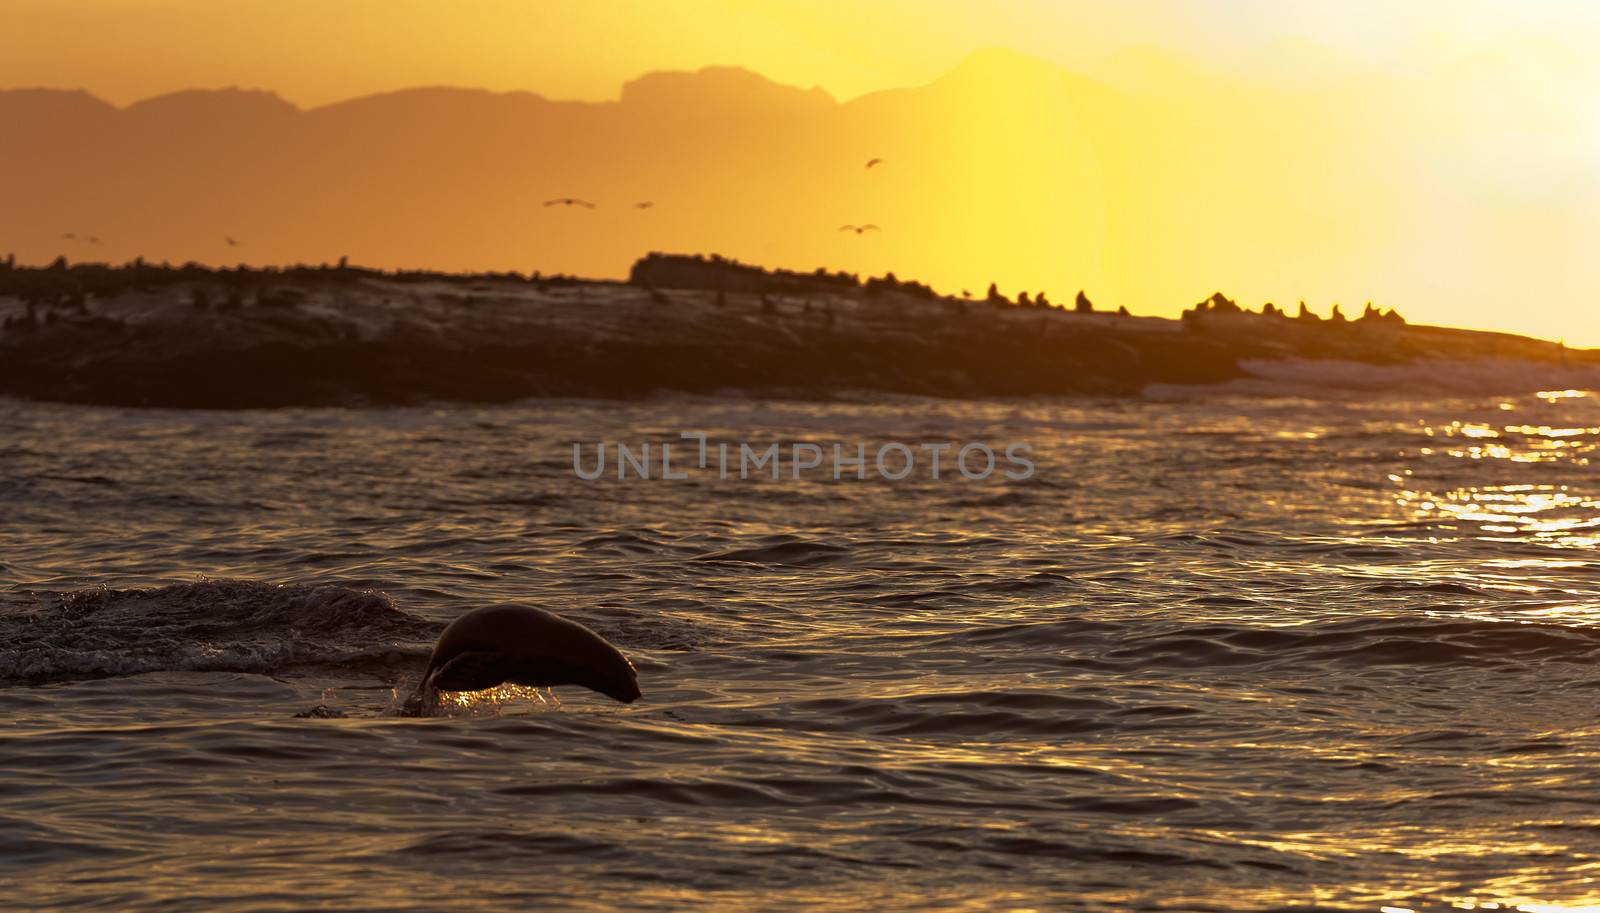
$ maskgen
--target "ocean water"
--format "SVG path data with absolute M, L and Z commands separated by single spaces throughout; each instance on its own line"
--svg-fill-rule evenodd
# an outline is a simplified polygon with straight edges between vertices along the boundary
M 5 908 L 143 911 L 390 910 L 1189 910 L 1566 909 L 1600 902 L 1600 583 L 1592 553 L 1600 528 L 1600 399 L 1553 392 L 1504 398 L 1166 396 L 1144 400 L 764 402 L 734 398 L 377 410 L 141 411 L 0 402 L 0 868 Z M 645 697 L 629 707 L 573 688 L 459 695 L 435 718 L 395 714 L 444 622 L 495 601 L 540 605 L 591 625 L 634 658 Z M 686 430 L 723 442 L 1028 442 L 1037 470 L 1030 479 L 832 479 L 825 469 L 794 480 L 576 478 L 572 443 L 677 441 Z

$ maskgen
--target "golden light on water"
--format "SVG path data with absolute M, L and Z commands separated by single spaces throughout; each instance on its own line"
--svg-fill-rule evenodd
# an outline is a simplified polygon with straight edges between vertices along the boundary
M 1423 447 L 1418 452 L 1426 457 L 1438 453 L 1458 458 L 1478 460 L 1504 460 L 1517 463 L 1536 463 L 1569 460 L 1575 465 L 1587 465 L 1595 447 L 1594 438 L 1600 434 L 1600 427 L 1514 424 L 1497 425 L 1484 422 L 1455 422 L 1439 425 L 1423 425 L 1420 432 L 1428 438 L 1442 441 L 1491 442 L 1496 443 L 1467 443 L 1462 446 Z M 1571 397 L 1564 394 L 1557 396 L 1541 393 L 1540 398 L 1548 402 Z
M 458 713 L 479 714 L 487 713 L 496 714 L 513 705 L 531 704 L 537 707 L 558 707 L 560 702 L 551 689 L 543 689 L 509 683 L 504 683 L 493 688 L 470 692 L 439 692 L 439 711 L 445 715 L 454 715 Z
M 1484 538 L 1568 548 L 1587 548 L 1600 544 L 1600 503 L 1587 486 L 1574 487 L 1572 482 L 1525 481 L 1508 477 L 1496 483 L 1424 488 L 1414 468 L 1402 474 L 1391 473 L 1388 480 L 1396 486 L 1395 503 L 1419 520 L 1455 524 Z M 1507 464 L 1507 471 L 1526 465 L 1581 468 L 1589 466 L 1600 439 L 1600 427 L 1589 423 L 1452 421 L 1419 423 L 1415 431 L 1429 444 L 1417 447 L 1416 456 L 1423 460 L 1447 460 Z M 1582 390 L 1550 390 L 1535 395 L 1541 410 L 1588 397 Z M 1515 411 L 1514 403 L 1500 403 L 1499 411 Z
M 523 710 L 544 708 L 557 709 L 562 702 L 552 689 L 524 686 L 511 683 L 504 683 L 492 688 L 469 692 L 442 691 L 437 693 L 434 716 L 466 716 L 497 715 L 508 710 Z M 407 685 L 390 690 L 389 710 L 394 713 L 402 707 L 413 686 Z M 323 704 L 331 707 L 332 699 L 331 693 L 324 693 Z
M 1565 486 L 1511 485 L 1453 489 L 1435 492 L 1404 490 L 1397 495 L 1397 504 L 1412 511 L 1418 519 L 1474 522 L 1482 532 L 1512 535 L 1515 541 L 1528 541 L 1579 548 L 1600 544 L 1600 533 L 1585 532 L 1600 529 L 1600 518 L 1593 517 L 1593 511 L 1600 507 L 1600 500 L 1571 493 Z M 1472 458 L 1472 453 L 1451 454 Z

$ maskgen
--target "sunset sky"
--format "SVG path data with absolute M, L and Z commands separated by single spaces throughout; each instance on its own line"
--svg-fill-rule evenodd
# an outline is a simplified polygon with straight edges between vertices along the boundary
M 269 90 L 304 108 L 406 87 L 442 85 L 531 91 L 552 99 L 615 101 L 624 84 L 648 72 L 732 64 L 799 88 L 821 87 L 837 101 L 935 83 L 983 48 L 1006 48 L 1094 81 L 1116 94 L 1089 100 L 1041 128 L 1047 97 L 1031 71 L 990 69 L 965 81 L 951 109 L 979 125 L 937 169 L 903 168 L 904 187 L 875 198 L 882 211 L 843 213 L 838 221 L 881 221 L 887 230 L 873 249 L 799 223 L 730 253 L 774 265 L 898 271 L 948 289 L 986 284 L 1047 289 L 1060 301 L 1080 287 L 1141 313 L 1172 314 L 1218 287 L 1254 306 L 1267 299 L 1357 310 L 1368 299 L 1398 307 L 1414 320 L 1521 332 L 1599 346 L 1600 154 L 1600 4 L 1585 2 L 1287 2 L 1283 0 L 1132 0 L 1120 3 L 924 0 L 807 3 L 721 0 L 562 3 L 508 0 L 5 0 L 0 5 L 0 87 L 82 88 L 119 106 L 178 89 L 235 85 Z M 654 235 L 655 246 L 685 250 L 723 241 L 714 224 Z M 1048 137 L 1029 160 L 991 152 L 1012 127 Z M 621 274 L 626 258 L 610 251 L 602 261 L 573 256 L 570 267 Z M 959 213 L 968 229 L 957 244 L 935 230 L 939 213 Z M 453 254 L 439 267 L 504 267 L 496 256 L 474 265 Z M 1010 193 L 1020 201 L 1000 205 L 987 225 L 981 206 Z M 399 260 L 399 254 L 376 247 L 364 259 Z

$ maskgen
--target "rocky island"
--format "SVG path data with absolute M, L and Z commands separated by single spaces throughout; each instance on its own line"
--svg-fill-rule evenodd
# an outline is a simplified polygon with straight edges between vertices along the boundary
M 387 272 L 349 266 L 215 269 L 200 266 L 72 264 L 26 267 L 0 260 L 0 394 L 34 399 L 111 405 L 204 408 L 405 404 L 433 400 L 495 402 L 537 397 L 636 397 L 668 392 L 822 398 L 863 391 L 960 398 L 1076 394 L 1132 397 L 1159 386 L 1306 391 L 1350 389 L 1476 394 L 1600 386 L 1600 353 L 1512 335 L 1408 325 L 1394 312 L 1369 308 L 1356 320 L 1268 306 L 1252 312 L 1217 292 L 1175 320 L 1100 310 L 1083 295 L 1063 308 L 1042 296 L 944 295 L 912 280 L 762 269 L 715 257 L 652 254 L 636 262 L 627 282 L 561 276 Z

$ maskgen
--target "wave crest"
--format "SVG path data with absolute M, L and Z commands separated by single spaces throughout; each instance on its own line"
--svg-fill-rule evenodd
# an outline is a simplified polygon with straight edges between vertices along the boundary
M 247 580 L 209 580 L 149 589 L 101 588 L 39 595 L 39 602 L 0 613 L 0 681 L 32 683 L 174 671 L 263 673 L 295 668 L 357 665 L 379 672 L 422 657 L 441 626 L 401 611 L 385 593 L 335 586 L 276 585 Z

